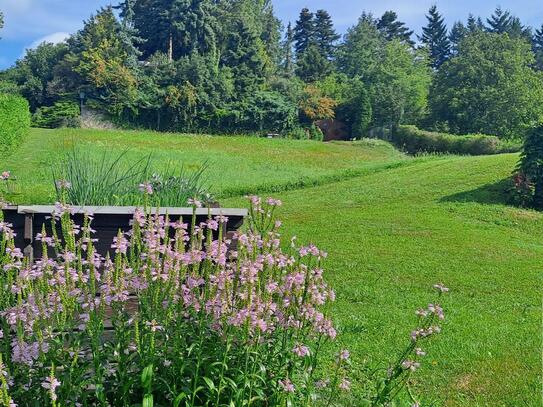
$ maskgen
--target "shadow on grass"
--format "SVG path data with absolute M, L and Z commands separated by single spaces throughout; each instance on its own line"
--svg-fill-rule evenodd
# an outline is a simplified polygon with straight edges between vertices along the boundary
M 495 204 L 510 205 L 510 200 L 507 191 L 510 187 L 510 179 L 504 179 L 495 183 L 485 185 L 473 190 L 462 192 L 444 197 L 439 200 L 439 202 L 474 202 L 484 204 Z

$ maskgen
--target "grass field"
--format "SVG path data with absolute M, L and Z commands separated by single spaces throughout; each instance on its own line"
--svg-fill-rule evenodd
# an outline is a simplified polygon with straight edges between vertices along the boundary
M 221 202 L 224 206 L 245 205 L 240 193 L 252 190 L 292 189 L 272 194 L 285 202 L 279 214 L 285 225 L 285 235 L 297 235 L 300 241 L 311 241 L 328 251 L 327 278 L 336 289 L 338 299 L 331 309 L 340 328 L 341 340 L 352 351 L 356 368 L 384 366 L 409 339 L 409 333 L 416 322 L 414 310 L 433 299 L 431 285 L 441 281 L 452 289 L 443 305 L 447 316 L 442 335 L 430 346 L 427 360 L 412 385 L 425 405 L 448 406 L 539 406 L 541 398 L 541 295 L 543 248 L 543 214 L 507 206 L 503 202 L 503 180 L 509 176 L 519 156 L 514 155 L 475 157 L 431 157 L 410 160 L 383 143 L 330 144 L 246 138 L 185 137 L 154 134 L 53 131 L 35 130 L 27 143 L 0 167 L 19 175 L 23 194 L 18 197 L 29 202 L 46 200 L 49 193 L 47 167 L 73 138 L 88 144 L 90 153 L 98 154 L 101 147 L 120 150 L 129 145 L 134 155 L 141 151 L 153 151 L 156 157 L 179 159 L 194 167 L 208 158 L 211 166 L 209 174 L 215 192 L 224 196 Z M 354 396 L 362 389 L 355 387 Z
M 326 144 L 307 141 L 298 141 L 244 137 L 183 136 L 152 132 L 137 132 L 119 131 L 111 132 L 63 129 L 58 131 L 38 129 L 33 129 L 28 139 L 13 156 L 3 159 L 2 167 L 11 170 L 18 180 L 20 195 L 7 197 L 12 201 L 30 204 L 50 202 L 55 199 L 51 167 L 62 157 L 62 152 L 76 144 L 87 154 L 100 158 L 105 150 L 113 156 L 117 156 L 127 150 L 126 159 L 138 159 L 152 153 L 153 167 L 159 170 L 173 163 L 195 170 L 207 163 L 210 168 L 207 172 L 208 182 L 212 192 L 219 197 L 242 195 L 249 192 L 268 192 L 321 183 L 370 172 L 374 170 L 402 164 L 407 158 L 392 148 L 389 144 L 377 141 L 373 142 L 339 143 Z

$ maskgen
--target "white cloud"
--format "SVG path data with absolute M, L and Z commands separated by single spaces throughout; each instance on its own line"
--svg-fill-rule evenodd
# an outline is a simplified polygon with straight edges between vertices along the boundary
M 70 35 L 69 33 L 63 32 L 57 32 L 50 34 L 43 37 L 35 41 L 28 47 L 26 48 L 33 49 L 37 47 L 41 44 L 45 42 L 48 43 L 56 44 L 65 41 Z

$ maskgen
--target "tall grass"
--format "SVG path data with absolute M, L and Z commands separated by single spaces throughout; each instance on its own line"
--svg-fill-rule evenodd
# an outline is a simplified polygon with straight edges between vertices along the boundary
M 167 166 L 167 170 L 162 172 L 153 172 L 152 157 L 149 153 L 135 160 L 128 160 L 127 149 L 118 154 L 112 154 L 105 150 L 99 158 L 85 152 L 81 146 L 73 146 L 59 161 L 57 165 L 53 167 L 52 174 L 58 201 L 63 200 L 73 205 L 137 205 L 141 203 L 141 194 L 138 190 L 137 186 L 143 183 L 150 184 L 154 191 L 150 203 L 156 206 L 186 206 L 189 198 L 195 198 L 206 201 L 212 200 L 209 195 L 204 176 L 207 166 L 206 162 L 196 171 L 189 171 L 182 166 L 178 167 L 172 163 Z

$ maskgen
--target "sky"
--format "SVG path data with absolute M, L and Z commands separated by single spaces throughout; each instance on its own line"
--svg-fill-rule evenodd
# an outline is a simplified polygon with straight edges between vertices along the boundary
M 418 34 L 425 23 L 425 14 L 432 4 L 437 4 L 439 10 L 444 16 L 449 27 L 457 20 L 465 21 L 469 13 L 487 18 L 498 5 L 520 17 L 524 24 L 539 28 L 543 23 L 543 0 L 369 0 L 273 0 L 276 13 L 285 24 L 289 21 L 294 22 L 303 6 L 315 11 L 319 9 L 327 9 L 333 18 L 337 29 L 342 34 L 355 23 L 363 11 L 370 12 L 379 17 L 385 10 L 393 10 L 397 12 L 401 21 L 405 22 Z M 59 42 L 82 27 L 83 21 L 101 6 L 116 4 L 119 0 L 0 0 L 0 9 L 5 14 L 5 27 L 0 33 L 0 69 L 7 68 L 23 55 L 27 48 L 33 48 L 43 41 Z

